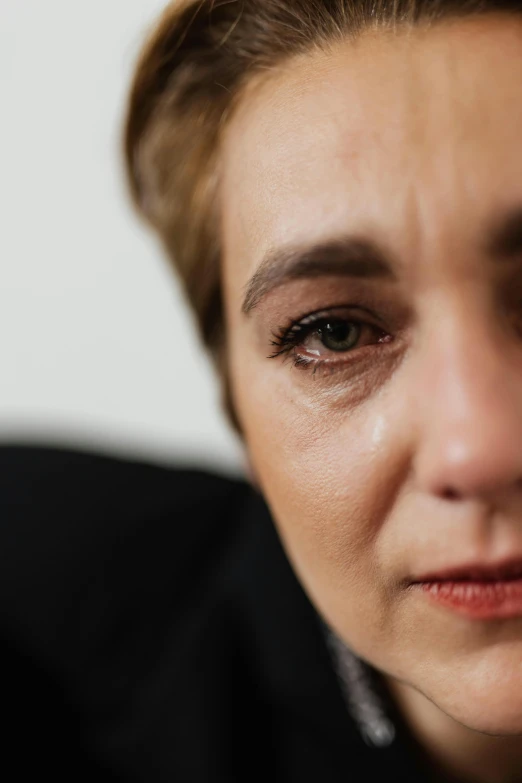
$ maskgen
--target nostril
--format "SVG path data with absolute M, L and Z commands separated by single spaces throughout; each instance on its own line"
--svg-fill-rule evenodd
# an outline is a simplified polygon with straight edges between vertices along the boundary
M 447 487 L 442 490 L 441 495 L 445 500 L 455 501 L 460 499 L 460 495 L 458 491 L 451 487 Z

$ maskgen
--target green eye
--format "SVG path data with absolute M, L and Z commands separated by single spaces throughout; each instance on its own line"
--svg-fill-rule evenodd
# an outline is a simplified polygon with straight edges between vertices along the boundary
M 361 337 L 361 325 L 353 322 L 345 321 L 330 321 L 318 329 L 317 333 L 324 347 L 331 351 L 342 352 L 352 350 L 357 344 Z

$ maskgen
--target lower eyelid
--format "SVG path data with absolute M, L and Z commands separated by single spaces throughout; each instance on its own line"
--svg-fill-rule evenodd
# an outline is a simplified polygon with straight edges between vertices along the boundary
M 311 380 L 320 380 L 325 383 L 334 378 L 343 385 L 348 384 L 358 383 L 378 368 L 383 366 L 383 362 L 375 362 L 373 352 L 371 351 L 353 361 L 330 361 L 323 359 L 312 361 L 297 356 L 292 363 L 292 369 L 300 371 L 299 375 L 303 372 L 303 383 L 305 377 Z
M 375 352 L 381 350 L 380 346 L 394 343 L 392 335 L 385 335 L 382 340 L 364 345 L 351 351 L 341 352 L 336 356 L 332 351 L 328 355 L 317 358 L 299 352 L 299 346 L 291 350 L 287 358 L 291 359 L 294 367 L 304 371 L 311 371 L 313 375 L 324 374 L 328 376 L 341 372 L 359 369 L 363 371 L 365 363 L 370 360 Z

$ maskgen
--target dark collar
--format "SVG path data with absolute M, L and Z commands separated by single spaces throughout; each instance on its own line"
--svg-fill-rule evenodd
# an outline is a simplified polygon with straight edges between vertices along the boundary
M 379 769 L 390 769 L 399 773 L 402 781 L 429 780 L 429 767 L 392 701 L 380 675 L 370 666 L 353 654 L 319 617 L 296 577 L 287 558 L 267 506 L 257 492 L 251 491 L 244 510 L 244 553 L 236 573 L 241 585 L 245 621 L 249 626 L 260 672 L 272 699 L 282 708 L 307 721 L 326 738 L 334 751 L 349 759 L 351 750 L 358 752 L 362 761 L 377 762 Z

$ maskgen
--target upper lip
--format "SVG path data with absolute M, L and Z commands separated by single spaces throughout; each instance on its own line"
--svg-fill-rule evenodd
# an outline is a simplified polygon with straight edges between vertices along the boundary
M 411 583 L 421 583 L 443 581 L 496 581 L 500 580 L 513 579 L 517 577 L 522 577 L 522 557 L 515 558 L 517 559 L 512 558 L 499 563 L 488 564 L 478 563 L 465 564 L 447 568 L 438 571 L 428 572 L 414 578 Z

